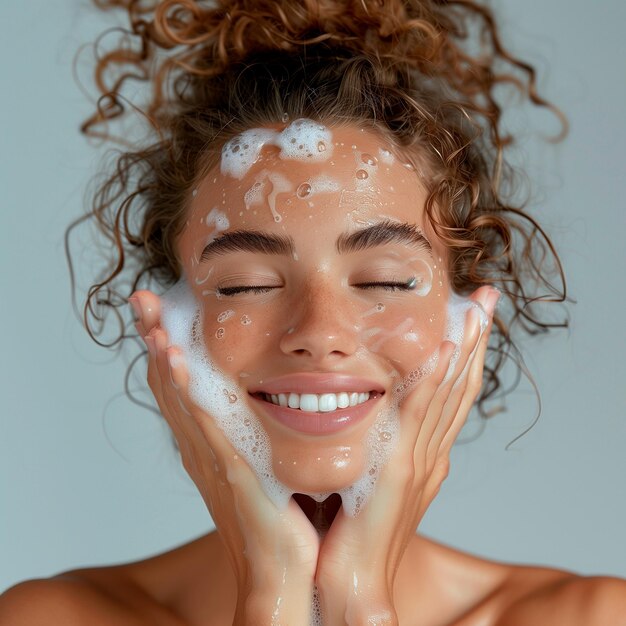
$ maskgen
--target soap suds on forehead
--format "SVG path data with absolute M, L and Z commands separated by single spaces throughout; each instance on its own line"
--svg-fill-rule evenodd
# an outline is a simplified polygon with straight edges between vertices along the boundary
M 259 128 L 247 130 L 229 140 L 222 148 L 221 161 L 221 173 L 241 180 L 247 173 L 252 165 L 258 161 L 262 149 L 266 146 L 274 146 L 280 149 L 279 158 L 309 162 L 318 162 L 327 160 L 331 155 L 333 150 L 332 133 L 327 127 L 315 121 L 303 118 L 294 121 L 281 131 L 270 129 Z

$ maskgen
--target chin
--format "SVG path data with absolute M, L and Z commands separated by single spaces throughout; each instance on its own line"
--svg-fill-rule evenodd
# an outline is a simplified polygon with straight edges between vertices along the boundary
M 287 456 L 273 459 L 273 467 L 276 478 L 295 493 L 312 494 L 325 494 L 342 491 L 353 484 L 364 474 L 366 461 L 363 446 L 341 447 L 333 451 L 327 450 L 315 450 L 308 454 L 300 453 L 297 457 Z

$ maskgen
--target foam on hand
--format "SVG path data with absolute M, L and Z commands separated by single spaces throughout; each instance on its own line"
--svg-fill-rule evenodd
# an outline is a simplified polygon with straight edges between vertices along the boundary
M 286 508 L 292 492 L 279 482 L 273 474 L 270 442 L 258 419 L 243 398 L 244 393 L 238 385 L 223 374 L 212 362 L 207 353 L 202 333 L 201 309 L 184 277 L 161 297 L 162 309 L 162 323 L 168 334 L 170 343 L 183 349 L 189 375 L 189 394 L 194 403 L 211 416 L 238 453 L 242 456 L 255 472 L 265 493 L 281 508 Z

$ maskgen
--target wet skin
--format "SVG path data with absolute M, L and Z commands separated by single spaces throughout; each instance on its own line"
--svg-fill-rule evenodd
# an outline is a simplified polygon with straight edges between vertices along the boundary
M 286 374 L 333 372 L 374 380 L 382 395 L 372 400 L 367 418 L 335 433 L 322 436 L 301 434 L 271 418 L 262 400 L 247 398 L 271 441 L 274 472 L 279 480 L 298 492 L 332 492 L 353 483 L 365 469 L 366 453 L 364 440 L 379 410 L 393 402 L 393 387 L 430 357 L 441 342 L 444 333 L 449 289 L 445 248 L 431 230 L 422 210 L 427 196 L 416 172 L 383 151 L 390 147 L 375 134 L 352 128 L 334 128 L 332 153 L 326 161 L 311 163 L 280 158 L 276 147 L 265 147 L 260 158 L 241 179 L 213 170 L 199 183 L 190 201 L 189 218 L 178 245 L 185 275 L 202 307 L 203 336 L 210 356 L 219 369 L 248 391 L 262 389 L 264 382 Z M 241 231 L 254 231 L 286 240 L 289 249 L 277 254 L 245 250 L 211 252 L 211 242 Z M 367 229 L 384 241 L 360 249 L 345 244 L 349 237 Z M 251 204 L 251 189 L 258 191 Z

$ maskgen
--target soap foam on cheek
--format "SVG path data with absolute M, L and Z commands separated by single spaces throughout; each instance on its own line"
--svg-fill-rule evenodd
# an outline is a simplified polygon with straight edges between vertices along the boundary
M 254 412 L 249 409 L 244 398 L 245 391 L 220 371 L 209 358 L 203 339 L 200 307 L 186 281 L 182 279 L 162 296 L 162 324 L 168 333 L 170 344 L 177 345 L 183 350 L 189 373 L 189 394 L 194 403 L 206 412 L 215 422 L 236 450 L 248 463 L 255 472 L 265 493 L 281 508 L 285 508 L 292 494 L 273 474 L 270 442 Z

